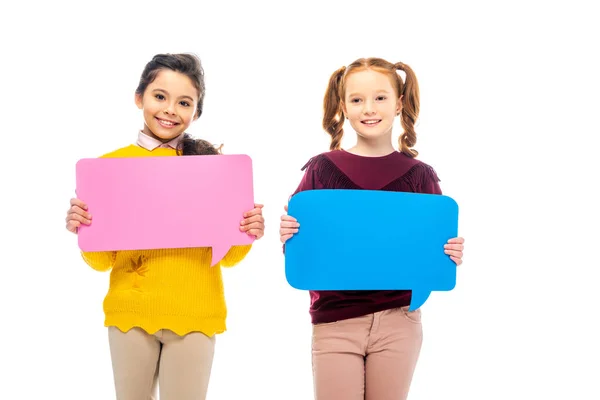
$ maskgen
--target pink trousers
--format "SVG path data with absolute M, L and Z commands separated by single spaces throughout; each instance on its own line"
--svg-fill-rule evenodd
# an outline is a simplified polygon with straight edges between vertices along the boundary
M 411 382 L 422 344 L 421 310 L 409 312 L 407 307 L 402 307 L 341 321 L 313 325 L 312 356 L 315 396 L 315 400 L 403 400 L 407 398 Z

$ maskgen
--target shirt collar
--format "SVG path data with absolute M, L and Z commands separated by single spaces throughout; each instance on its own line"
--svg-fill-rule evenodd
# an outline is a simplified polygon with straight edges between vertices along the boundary
M 183 137 L 183 133 L 179 136 L 173 139 L 168 142 L 164 143 L 158 140 L 147 135 L 140 130 L 138 136 L 137 145 L 149 151 L 152 151 L 157 148 L 169 148 L 176 149 L 179 143 Z

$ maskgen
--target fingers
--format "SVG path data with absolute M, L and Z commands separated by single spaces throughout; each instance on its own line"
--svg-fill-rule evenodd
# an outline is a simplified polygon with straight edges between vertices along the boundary
M 292 235 L 298 232 L 300 230 L 297 228 L 281 228 L 279 232 L 280 234 L 280 236 L 288 235 Z
M 296 222 L 297 220 L 293 217 L 289 215 L 285 214 L 281 216 L 281 221 L 287 221 Z
M 78 229 L 81 224 L 79 221 L 68 221 L 66 225 L 66 229 L 70 232 L 77 234 L 78 233 Z
M 66 223 L 66 229 L 73 233 L 78 233 L 78 228 L 82 225 L 90 225 L 92 217 L 90 213 L 87 211 L 88 207 L 84 202 L 76 198 L 72 198 L 70 201 L 70 206 L 71 206 L 67 212 L 67 215 L 65 219 Z
M 460 266 L 462 263 L 462 258 L 458 258 L 453 256 L 450 256 L 451 260 L 458 266 Z
M 281 223 L 280 221 L 280 227 L 283 228 L 297 228 L 301 225 L 295 219 L 285 220 L 282 219 Z
M 260 204 L 255 204 L 255 208 L 251 210 L 246 212 L 243 214 L 244 218 L 246 218 L 257 215 L 262 215 L 262 209 L 264 206 Z
M 293 235 L 294 234 L 286 234 L 281 236 L 280 235 L 280 240 L 284 245 L 288 239 L 289 240 Z
M 90 225 L 92 216 L 87 212 L 77 205 L 73 205 L 67 212 L 66 223 L 66 229 L 73 233 L 78 233 L 78 228 L 82 225 Z
M 84 220 L 91 220 L 92 217 L 91 214 L 80 207 L 76 205 L 74 205 L 67 211 L 67 215 L 66 220 L 75 219 L 79 220 L 80 222 L 84 222 Z M 83 219 L 80 219 L 75 217 L 79 217 Z
M 256 239 L 259 239 L 263 237 L 264 235 L 264 228 L 262 229 L 258 228 L 260 229 L 250 229 L 245 232 L 250 235 L 255 236 Z
M 88 207 L 87 206 L 84 202 L 76 198 L 72 198 L 70 201 L 70 205 L 73 206 L 77 206 L 84 210 L 87 210 Z
M 89 225 L 91 222 L 91 216 L 89 213 L 85 212 L 84 211 L 80 213 L 74 211 L 68 213 L 66 219 L 65 219 L 67 223 L 71 221 L 77 221 L 86 225 Z
M 288 205 L 285 205 L 284 208 L 285 211 L 288 212 Z
M 463 255 L 463 253 L 462 251 L 450 250 L 444 250 L 445 254 L 455 257 L 460 258 L 462 259 Z
M 447 244 L 444 245 L 444 250 L 445 254 L 449 255 L 452 261 L 458 266 L 462 264 L 463 253 L 464 247 L 463 242 L 464 244 L 464 239 L 459 237 L 457 238 L 453 238 L 449 240 Z
M 464 238 L 460 237 L 456 237 L 448 240 L 447 244 L 444 245 L 444 250 L 445 254 L 449 255 L 452 260 L 454 261 L 457 266 L 461 265 L 463 261 L 462 260 L 464 248 Z
M 255 215 L 242 220 L 241 223 L 243 225 L 249 225 L 249 224 L 257 222 L 264 223 L 264 217 L 261 215 Z
M 445 250 L 449 250 L 462 251 L 460 252 L 464 251 L 464 245 L 462 244 L 445 244 L 444 247 Z
M 298 223 L 296 219 L 288 215 L 282 215 L 281 218 L 279 234 L 280 232 L 280 241 L 285 244 L 285 242 L 291 238 L 295 234 L 299 231 L 300 224 Z
M 261 204 L 254 204 L 255 208 L 243 214 L 244 218 L 240 223 L 240 230 L 247 233 L 249 235 L 255 236 L 256 239 L 261 239 L 264 235 L 264 218 L 262 214 L 262 208 L 265 206 Z

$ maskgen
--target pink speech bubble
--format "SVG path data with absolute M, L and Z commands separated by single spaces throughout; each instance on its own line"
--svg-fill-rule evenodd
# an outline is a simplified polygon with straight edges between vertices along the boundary
M 87 252 L 100 251 L 157 249 L 168 248 L 212 247 L 212 266 L 216 265 L 233 245 L 245 245 L 253 243 L 254 237 L 238 230 L 244 213 L 254 208 L 252 162 L 248 155 L 204 155 L 192 156 L 81 159 L 76 164 L 76 196 L 86 203 L 93 219 L 91 225 L 79 227 L 78 242 L 80 249 Z

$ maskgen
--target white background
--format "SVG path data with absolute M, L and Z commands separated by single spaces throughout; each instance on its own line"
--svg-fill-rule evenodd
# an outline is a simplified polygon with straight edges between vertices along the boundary
M 195 52 L 205 64 L 207 91 L 204 114 L 189 132 L 225 146 L 226 154 L 248 153 L 254 161 L 256 201 L 265 203 L 266 233 L 241 265 L 224 273 L 229 310 L 228 331 L 219 337 L 208 399 L 312 399 L 309 296 L 286 285 L 277 229 L 283 205 L 302 177 L 301 166 L 312 156 L 328 149 L 328 137 L 320 130 L 322 99 L 330 73 L 360 57 L 378 56 L 413 66 L 421 85 L 421 120 L 417 127 L 419 158 L 437 169 L 443 190 L 460 204 L 459 233 L 466 238 L 465 262 L 460 268 L 456 290 L 433 293 L 423 308 L 424 343 L 409 399 L 599 399 L 600 352 L 598 320 L 598 235 L 600 197 L 594 193 L 600 170 L 596 148 L 600 91 L 597 15 L 582 1 L 427 2 L 379 1 L 267 2 L 60 2 L 5 4 L 0 18 L 2 95 L 1 218 L 0 333 L 0 399 L 114 399 L 111 365 L 101 306 L 110 275 L 93 271 L 80 260 L 75 236 L 64 230 L 64 216 L 74 191 L 75 163 L 79 158 L 94 157 L 134 142 L 143 119 L 132 98 L 145 63 L 158 52 Z M 351 146 L 354 138 L 348 133 L 343 147 Z

